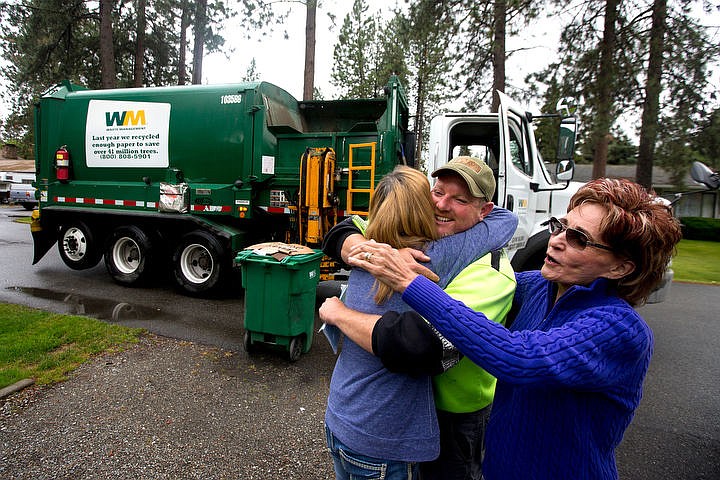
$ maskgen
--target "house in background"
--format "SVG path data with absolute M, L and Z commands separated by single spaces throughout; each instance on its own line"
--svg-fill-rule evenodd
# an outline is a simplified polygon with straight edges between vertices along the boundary
M 678 217 L 695 217 L 720 218 L 720 191 L 706 191 L 704 187 L 693 180 L 688 172 L 683 182 L 686 187 L 679 196 L 679 200 L 673 205 L 674 214 Z M 671 175 L 661 167 L 653 166 L 653 187 L 657 194 L 671 201 L 675 200 L 678 195 L 677 190 L 671 183 Z M 624 178 L 635 181 L 636 165 L 606 165 L 606 176 L 612 178 Z M 586 182 L 592 179 L 592 164 L 576 164 L 574 181 Z

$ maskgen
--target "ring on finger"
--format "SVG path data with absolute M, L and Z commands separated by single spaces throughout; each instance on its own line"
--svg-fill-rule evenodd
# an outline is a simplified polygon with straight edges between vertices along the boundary
M 364 255 L 364 260 L 367 262 L 369 262 L 371 257 L 373 256 L 372 252 L 365 252 Z

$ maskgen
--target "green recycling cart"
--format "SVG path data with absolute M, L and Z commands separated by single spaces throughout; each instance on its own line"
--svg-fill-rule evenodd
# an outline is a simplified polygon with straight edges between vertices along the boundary
M 241 266 L 242 274 L 242 285 L 245 290 L 244 347 L 248 353 L 252 353 L 257 342 L 284 347 L 288 352 L 290 361 L 297 361 L 302 353 L 308 352 L 312 343 L 314 326 L 316 291 L 320 276 L 320 262 L 323 254 L 320 250 L 313 253 L 287 256 L 279 260 L 272 256 L 258 254 L 251 250 L 243 250 L 235 257 L 235 262 Z

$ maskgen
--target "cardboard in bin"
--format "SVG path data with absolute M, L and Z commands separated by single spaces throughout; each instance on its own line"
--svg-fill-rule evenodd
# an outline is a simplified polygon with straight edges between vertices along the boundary
M 289 244 L 281 242 L 265 242 L 247 247 L 236 256 L 236 263 L 240 263 L 248 258 L 252 256 L 259 257 L 271 257 L 278 261 L 286 262 L 286 258 L 301 255 L 314 255 L 313 259 L 322 253 L 304 245 L 294 244 Z

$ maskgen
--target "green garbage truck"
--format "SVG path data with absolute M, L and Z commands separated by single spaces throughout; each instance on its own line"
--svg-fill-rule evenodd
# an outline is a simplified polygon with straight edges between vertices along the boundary
M 103 257 L 108 273 L 117 283 L 130 286 L 143 284 L 166 273 L 183 293 L 202 296 L 220 287 L 233 269 L 235 255 L 248 245 L 270 241 L 293 243 L 319 248 L 324 234 L 337 222 L 350 214 L 366 214 L 375 182 L 399 164 L 414 165 L 415 135 L 408 130 L 408 103 L 399 79 L 391 77 L 381 97 L 361 100 L 298 101 L 282 89 L 267 82 L 96 90 L 65 82 L 52 87 L 43 94 L 35 108 L 35 135 L 36 183 L 39 201 L 31 226 L 34 242 L 34 265 L 57 243 L 59 255 L 67 266 L 78 271 L 96 266 Z M 339 267 L 326 258 L 321 265 L 322 279 L 330 279 Z

